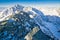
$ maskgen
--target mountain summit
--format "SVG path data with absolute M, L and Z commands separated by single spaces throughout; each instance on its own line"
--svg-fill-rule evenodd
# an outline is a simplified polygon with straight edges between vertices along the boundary
M 11 15 L 17 14 L 15 13 L 18 11 L 22 11 L 24 7 L 17 4 L 17 5 L 14 6 L 3 10 L 0 15 L 0 21 L 6 20 L 5 19 L 5 18 Z

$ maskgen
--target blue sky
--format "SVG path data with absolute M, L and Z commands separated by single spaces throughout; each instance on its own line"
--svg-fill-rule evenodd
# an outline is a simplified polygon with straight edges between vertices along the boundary
M 3 6 L 11 6 L 16 4 L 20 4 L 24 5 L 22 4 L 27 5 L 39 5 L 37 6 L 41 5 L 39 6 L 43 5 L 41 6 L 45 5 L 58 6 L 60 6 L 60 0 L 0 0 L 0 7 Z

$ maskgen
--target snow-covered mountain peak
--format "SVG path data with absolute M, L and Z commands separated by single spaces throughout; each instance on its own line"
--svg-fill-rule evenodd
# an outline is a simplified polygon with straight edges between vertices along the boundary
M 20 5 L 16 4 L 18 5 L 16 5 L 12 7 L 8 7 L 8 8 L 3 10 L 0 14 L 0 18 L 1 20 L 0 21 L 4 20 L 5 18 L 11 15 L 13 15 L 23 10 L 24 7 Z
M 16 4 L 15 7 L 24 7 L 22 5 Z
M 7 21 L 10 21 L 10 22 L 13 21 L 14 23 L 13 23 L 15 25 L 17 24 L 18 25 L 22 24 L 23 26 L 25 25 L 23 25 L 26 22 L 26 25 L 31 26 L 29 25 L 30 23 L 29 22 L 31 21 L 34 24 L 36 23 L 37 25 L 39 25 L 40 29 L 42 30 L 42 32 L 49 36 L 53 38 L 55 38 L 55 37 L 58 38 L 60 40 L 59 38 L 60 38 L 60 33 L 58 31 L 60 31 L 60 18 L 56 16 L 45 15 L 43 14 L 44 12 L 41 12 L 41 11 L 35 8 L 31 8 L 31 7 L 23 7 L 23 6 L 17 4 L 17 5 L 14 6 L 12 7 L 8 8 L 2 11 L 0 15 L 0 22 L 2 22 L 2 21 L 6 21 L 6 19 L 9 19 Z M 6 24 L 9 26 L 11 23 L 10 24 L 9 23 Z M 32 27 L 34 26 L 31 23 Z M 15 21 L 16 21 L 16 24 L 15 24 Z M 13 16 L 12 18 L 11 16 Z M 25 21 L 26 19 L 27 21 Z M 17 19 L 17 18 L 19 18 Z M 32 19 L 30 20 L 30 19 Z M 27 22 L 28 21 L 28 23 Z M 21 23 L 19 24 L 19 23 Z M 15 15 L 16 14 L 16 15 Z M 33 19 L 33 20 L 32 20 Z M 20 21 L 19 20 L 20 20 Z M 24 22 L 25 21 L 25 22 Z M 23 23 L 22 23 L 23 22 Z M 34 23 L 33 22 L 34 22 Z M 29 23 L 29 24 L 28 24 Z M 9 25 L 8 25 L 9 24 Z M 22 27 L 22 26 L 21 26 Z M 27 28 L 28 29 L 28 28 Z M 51 30 L 52 29 L 52 30 Z M 59 30 L 58 30 L 59 29 Z

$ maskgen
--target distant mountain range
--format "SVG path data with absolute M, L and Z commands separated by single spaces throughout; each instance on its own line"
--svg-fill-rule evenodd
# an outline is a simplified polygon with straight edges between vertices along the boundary
M 1 12 L 7 7 L 0 7 L 0 12 Z

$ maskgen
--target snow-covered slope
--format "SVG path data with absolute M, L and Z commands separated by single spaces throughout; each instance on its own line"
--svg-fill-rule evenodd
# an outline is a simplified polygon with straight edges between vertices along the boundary
M 24 7 L 19 5 L 15 5 L 15 6 L 5 9 L 0 13 L 0 21 L 5 20 L 5 18 L 11 15 L 13 15 L 19 12 L 20 11 L 22 11 Z
M 31 8 L 31 7 L 23 7 L 24 6 L 17 5 L 13 7 L 8 8 L 2 11 L 0 15 L 0 22 L 5 21 L 5 20 L 10 20 L 10 18 L 12 18 L 13 15 L 15 17 L 16 16 L 17 17 L 16 19 L 20 17 L 25 19 L 24 20 L 26 20 L 26 18 L 30 17 L 31 19 L 33 19 L 33 20 L 30 20 L 30 21 L 27 19 L 27 21 L 29 21 L 29 22 L 32 21 L 32 22 L 35 22 L 35 24 L 37 24 L 38 26 L 42 31 L 44 33 L 54 39 L 54 40 L 57 40 L 57 39 L 60 40 L 60 17 L 59 17 L 60 15 L 59 14 L 57 14 L 56 10 L 53 10 L 53 12 L 49 9 L 49 10 L 46 9 L 46 10 L 45 9 L 42 10 L 42 9 L 39 10 L 39 9 L 36 9 L 36 8 Z M 30 25 L 26 22 L 26 25 Z M 30 30 L 30 29 L 26 28 L 27 30 Z M 19 15 L 19 17 L 16 14 L 18 14 Z M 24 13 L 27 13 L 26 15 Z M 24 18 L 25 15 L 26 18 Z M 23 22 L 21 18 L 21 21 Z M 54 16 L 57 15 L 57 16 Z M 20 19 L 19 19 L 18 22 Z M 21 12 L 23 12 L 21 13 Z M 45 14 L 47 14 L 45 15 Z M 14 19 L 13 19 L 15 21 Z M 23 25 L 23 24 L 21 23 Z M 41 11 L 40 10 L 41 10 Z M 20 14 L 21 14 L 21 15 Z M 24 14 L 24 15 L 23 15 Z M 48 15 L 49 14 L 49 15 Z M 14 15 L 15 15 L 15 16 Z M 27 16 L 28 16 L 28 17 Z M 9 23 L 8 23 L 9 24 Z M 31 25 L 32 25 L 32 24 Z
M 59 39 L 60 40 L 60 32 L 57 31 L 60 31 L 60 26 L 59 25 L 60 25 L 60 17 L 59 16 L 56 16 L 57 13 L 54 15 L 50 13 L 52 16 L 49 15 L 47 12 L 48 15 L 45 16 L 44 15 L 40 15 L 40 17 L 38 17 L 35 19 L 36 20 L 36 24 L 38 22 L 39 25 L 39 24 L 41 29 L 46 34 L 52 37 L 52 38 L 58 38 L 56 40 Z M 43 14 L 45 14 L 46 11 L 44 12 L 44 11 L 42 11 L 43 12 Z M 37 10 L 36 11 L 37 11 Z M 38 11 L 39 11 L 39 10 Z M 49 11 L 48 11 L 49 12 Z M 38 12 L 37 12 L 38 13 Z M 55 13 L 55 12 L 54 13 Z M 39 13 L 40 14 L 40 13 Z M 42 16 L 42 17 L 41 17 Z

